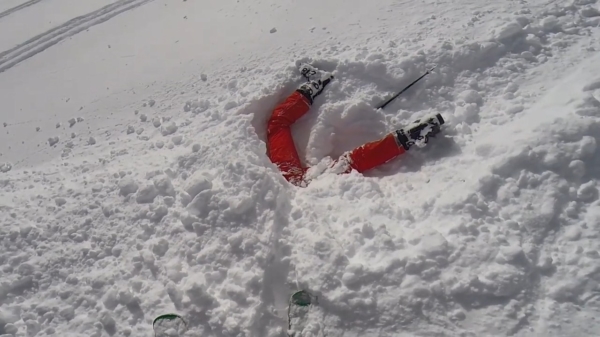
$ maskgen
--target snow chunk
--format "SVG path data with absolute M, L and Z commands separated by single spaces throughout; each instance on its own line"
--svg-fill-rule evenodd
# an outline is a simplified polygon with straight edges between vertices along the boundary
M 206 311 L 213 307 L 216 301 L 216 299 L 207 292 L 205 283 L 204 278 L 197 276 L 187 278 L 191 281 L 184 285 L 183 290 L 188 296 L 192 304 L 196 306 L 198 310 Z
M 538 260 L 537 268 L 538 268 L 543 271 L 547 271 L 551 269 L 553 266 L 553 260 L 551 257 L 544 255 L 542 255 Z
M 165 175 L 159 177 L 154 180 L 154 185 L 156 188 L 159 194 L 163 196 L 169 196 L 174 197 L 176 194 L 175 190 L 169 177 Z
M 230 110 L 237 107 L 239 105 L 238 102 L 234 101 L 229 101 L 229 102 L 225 104 L 224 109 L 226 110 Z
M 31 276 L 27 276 L 20 279 L 18 279 L 7 285 L 4 289 L 1 286 L 0 289 L 6 293 L 10 293 L 19 295 L 20 294 L 27 290 L 31 289 L 34 285 L 33 277 Z M 18 231 L 17 234 L 18 236 Z M 0 295 L 2 294 L 1 292 Z
M 12 335 L 15 335 L 18 331 L 18 327 L 11 323 L 7 323 L 4 327 L 4 332 L 5 332 L 9 335 L 1 335 L 3 336 L 12 337 Z
M 161 127 L 161 133 L 163 136 L 167 136 L 172 134 L 176 132 L 178 128 L 176 124 L 173 122 L 171 122 L 166 124 Z
M 196 195 L 205 190 L 212 189 L 212 182 L 208 180 L 207 176 L 201 171 L 197 171 L 187 179 L 187 183 L 185 189 L 186 193 L 193 199 Z
M 0 326 L 1 328 L 4 324 L 4 332 L 7 333 L 16 333 L 17 329 L 15 325 L 12 324 L 16 322 L 20 319 L 19 318 L 18 315 L 11 311 L 5 310 L 4 311 L 2 307 L 0 307 Z M 0 296 L 3 296 L 2 287 L 0 287 Z
M 198 218 L 194 216 L 187 212 L 183 212 L 179 217 L 182 224 L 185 229 L 189 231 L 193 231 L 193 224 L 199 220 Z
M 102 302 L 106 308 L 110 310 L 114 310 L 117 306 L 119 304 L 117 296 L 117 291 L 114 289 L 109 289 L 102 298 Z
M 203 100 L 199 101 L 189 101 L 185 103 L 184 107 L 184 111 L 188 112 L 190 111 L 196 114 L 206 111 L 210 106 L 210 102 L 207 100 Z
M 412 297 L 421 298 L 426 298 L 431 296 L 431 290 L 429 286 L 418 276 L 414 275 L 407 275 L 402 281 L 401 286 L 401 290 Z
M 157 189 L 154 184 L 148 184 L 141 189 L 137 192 L 136 201 L 138 203 L 143 204 L 152 203 L 157 196 L 159 195 L 159 191 Z
M 506 113 L 510 115 L 513 115 L 522 112 L 524 109 L 525 108 L 521 105 L 516 105 L 507 109 Z
M 455 321 L 461 321 L 466 319 L 466 314 L 463 310 L 459 309 L 457 309 L 450 312 L 449 315 L 450 318 Z
M 68 120 L 69 126 L 69 127 L 73 127 L 77 122 L 78 121 L 74 118 L 72 118 Z
M 60 197 L 55 199 L 55 204 L 59 207 L 60 207 L 66 204 L 66 202 L 67 202 L 65 198 L 60 198 Z
M 416 249 L 422 254 L 428 257 L 435 257 L 441 255 L 448 255 L 449 249 L 448 243 L 444 236 L 439 233 L 431 233 L 420 238 Z
M 454 116 L 458 122 L 463 122 L 467 124 L 471 124 L 475 123 L 479 121 L 479 107 L 475 104 L 465 104 L 467 105 L 455 107 Z
M 53 146 L 57 144 L 59 141 L 59 137 L 57 136 L 53 137 L 50 137 L 48 140 L 49 146 Z
M 495 38 L 501 42 L 503 43 L 508 42 L 508 41 L 513 39 L 513 38 L 521 36 L 523 33 L 523 29 L 520 24 L 516 22 L 513 22 L 508 24 L 501 28 L 499 32 L 497 32 Z
M 558 19 L 554 16 L 551 15 L 543 19 L 540 23 L 544 30 L 548 32 L 558 30 L 560 29 L 560 23 Z
M 575 301 L 585 290 L 585 284 L 582 280 L 575 277 L 567 278 L 556 284 L 552 286 L 548 292 L 549 296 L 557 301 L 561 302 L 566 301 Z
M 523 272 L 511 265 L 500 265 L 496 264 L 488 267 L 488 269 L 483 272 L 480 280 L 484 286 L 484 292 L 499 297 L 508 297 L 516 295 L 522 290 L 525 285 L 525 278 Z
M 60 317 L 68 321 L 72 320 L 75 316 L 75 311 L 73 307 L 71 305 L 60 310 L 59 313 Z
M 180 194 L 180 198 L 181 204 L 185 207 L 192 201 L 192 197 L 186 192 L 185 191 L 181 191 Z
M 160 238 L 158 242 L 153 245 L 152 250 L 154 254 L 161 257 L 165 255 L 169 248 L 169 241 L 163 238 Z
M 181 145 L 183 141 L 183 136 L 179 135 L 173 136 L 171 140 L 174 145 Z
M 150 211 L 151 212 L 147 213 L 147 218 L 155 222 L 159 222 L 167 215 L 169 211 L 166 205 L 165 204 L 161 204 L 158 206 L 154 207 L 154 205 L 150 205 Z
M 176 282 L 180 282 L 187 274 L 181 262 L 177 259 L 173 259 L 166 264 L 166 270 L 167 276 L 171 281 Z M 176 301 L 180 302 L 180 295 L 175 287 L 169 287 L 168 292 L 169 296 Z
M 342 276 L 341 280 L 344 285 L 349 288 L 354 288 L 360 285 L 360 280 L 364 273 L 364 268 L 362 264 L 358 263 L 352 263 L 347 266 L 345 271 Z
M 514 19 L 519 23 L 519 25 L 522 27 L 526 27 L 531 21 L 528 17 L 524 16 L 519 16 Z
M 276 33 L 277 31 L 277 29 L 276 28 L 272 28 L 270 31 L 270 33 Z
M 171 196 L 167 196 L 162 199 L 167 207 L 172 207 L 175 203 L 175 198 Z
M 476 91 L 474 90 L 465 90 L 458 95 L 458 98 L 466 103 L 474 103 L 480 106 L 483 102 L 481 95 Z
M 531 51 L 523 51 L 520 55 L 523 59 L 531 61 L 537 61 L 537 59 L 533 54 Z
M 196 114 L 206 111 L 211 105 L 209 100 L 203 100 L 195 102 L 192 105 L 192 112 Z
M 102 326 L 105 330 L 111 336 L 115 334 L 117 330 L 115 321 L 108 311 L 105 311 L 101 313 L 100 318 L 100 323 L 102 323 Z
M 590 136 L 584 136 L 580 142 L 580 147 L 577 152 L 581 157 L 585 157 L 590 156 L 594 154 L 596 150 L 596 139 Z
M 518 89 L 519 88 L 517 84 L 515 83 L 510 83 L 505 87 L 504 92 L 506 93 L 510 92 L 511 93 L 515 93 Z
M 516 264 L 525 259 L 524 252 L 520 246 L 501 246 L 498 254 L 496 257 L 496 262 L 501 263 Z
M 9 163 L 5 163 L 0 165 L 0 172 L 4 173 L 8 172 L 12 169 L 12 165 Z
M 25 323 L 27 331 L 27 334 L 30 336 L 34 336 L 41 330 L 41 326 L 39 322 L 37 320 L 33 319 L 31 320 L 26 320 Z
M 570 162 L 569 167 L 569 168 L 574 176 L 578 178 L 582 178 L 585 174 L 586 172 L 585 164 L 583 161 L 579 160 L 574 160 Z
M 597 2 L 597 0 L 574 0 L 573 3 L 575 5 L 581 6 L 585 5 L 589 5 L 593 4 Z
M 598 27 L 600 24 L 600 17 L 593 17 L 595 18 L 591 18 L 584 20 L 584 26 L 589 27 Z
M 598 199 L 598 195 L 599 193 L 594 180 L 593 182 L 593 180 L 581 185 L 577 191 L 577 196 L 580 200 L 588 202 L 592 202 Z
M 138 189 L 138 184 L 130 177 L 126 177 L 119 182 L 119 194 L 122 196 L 126 196 L 130 194 L 135 193 Z
M 584 85 L 583 91 L 590 91 L 598 89 L 600 89 L 600 79 L 598 80 L 593 81 L 585 86 Z
M 197 194 L 187 206 L 187 210 L 193 215 L 196 216 L 205 215 L 205 213 L 209 211 L 209 204 L 212 197 L 211 190 L 207 189 Z
M 589 7 L 582 8 L 580 12 L 582 17 L 593 17 L 600 16 L 600 11 L 594 7 L 589 6 Z
M 90 137 L 88 140 L 88 145 L 92 145 L 96 144 L 96 141 L 94 137 Z
M 580 239 L 582 234 L 581 228 L 577 226 L 573 225 L 566 228 L 564 235 L 564 238 L 570 241 L 576 241 Z

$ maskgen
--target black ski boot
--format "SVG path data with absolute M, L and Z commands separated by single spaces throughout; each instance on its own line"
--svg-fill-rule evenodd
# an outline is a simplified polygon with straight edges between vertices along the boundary
M 308 64 L 301 64 L 299 68 L 302 75 L 306 78 L 307 82 L 302 84 L 297 90 L 305 96 L 308 100 L 311 105 L 316 97 L 321 94 L 324 88 L 330 83 L 334 76 L 331 73 L 322 71 Z
M 414 121 L 414 122 L 403 128 L 395 131 L 396 140 L 399 146 L 401 146 L 407 151 L 411 146 L 416 144 L 417 146 L 422 147 L 426 145 L 431 137 L 435 137 L 441 130 L 441 127 L 445 122 L 441 114 L 430 114 Z

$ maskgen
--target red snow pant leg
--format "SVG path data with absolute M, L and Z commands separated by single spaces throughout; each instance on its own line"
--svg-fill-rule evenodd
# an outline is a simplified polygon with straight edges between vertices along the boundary
M 351 168 L 361 173 L 383 164 L 406 152 L 403 147 L 398 145 L 393 134 L 389 134 L 385 137 L 377 141 L 365 144 L 355 149 L 349 154 L 350 164 Z
M 299 186 L 303 183 L 306 170 L 302 165 L 292 137 L 290 128 L 292 124 L 308 112 L 311 106 L 308 101 L 300 92 L 295 92 L 275 108 L 268 122 L 267 129 L 267 147 L 268 155 L 272 162 L 278 166 L 286 180 L 295 185 Z

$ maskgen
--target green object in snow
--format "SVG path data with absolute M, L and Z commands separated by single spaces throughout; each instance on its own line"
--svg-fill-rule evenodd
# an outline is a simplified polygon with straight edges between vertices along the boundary
M 298 336 L 299 331 L 303 331 L 308 324 L 310 319 L 309 316 L 312 306 L 318 303 L 318 298 L 307 291 L 301 290 L 294 293 L 290 298 L 288 308 L 288 337 Z
M 175 337 L 183 335 L 187 329 L 187 323 L 183 317 L 179 315 L 175 314 L 166 314 L 156 317 L 153 321 L 153 328 L 155 332 L 155 337 Z
M 303 290 L 302 290 L 293 294 L 291 298 L 291 302 L 296 305 L 301 306 L 309 306 L 311 303 L 311 295 L 307 292 Z

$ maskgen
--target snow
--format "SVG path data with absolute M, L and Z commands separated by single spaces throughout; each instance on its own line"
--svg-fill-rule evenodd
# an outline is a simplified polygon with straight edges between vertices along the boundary
M 0 336 L 151 336 L 153 317 L 170 312 L 181 314 L 191 323 L 186 336 L 285 336 L 288 298 L 297 289 L 306 289 L 319 298 L 305 327 L 294 327 L 297 336 L 590 336 L 598 332 L 600 245 L 597 240 L 600 221 L 598 142 L 600 138 L 599 6 L 596 1 L 497 1 L 419 2 L 335 0 L 294 2 L 142 1 L 3 0 L 0 4 L 0 121 L 4 124 L 0 136 Z M 313 180 L 305 189 L 289 185 L 266 156 L 265 131 L 269 112 L 301 82 L 295 65 L 306 60 L 336 76 L 307 115 L 292 128 L 302 160 L 316 167 L 309 172 Z M 337 175 L 325 169 L 332 158 L 430 113 L 441 113 L 446 121 L 442 134 L 423 147 L 366 174 Z M 373 108 L 433 66 L 437 69 L 383 110 Z

